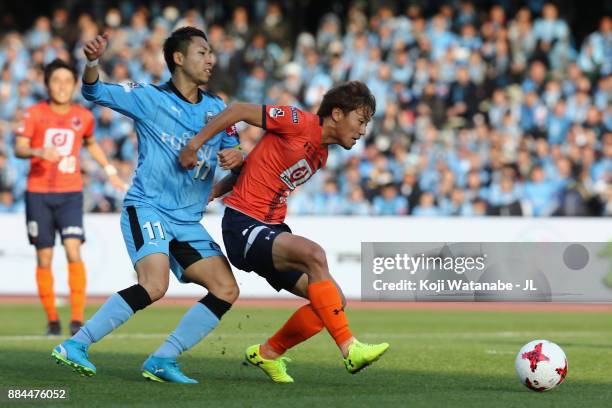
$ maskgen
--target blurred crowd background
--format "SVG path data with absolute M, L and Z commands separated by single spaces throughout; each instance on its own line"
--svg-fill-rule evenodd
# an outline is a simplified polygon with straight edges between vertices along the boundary
M 571 216 L 612 216 L 612 25 L 610 0 L 597 4 L 595 17 L 577 24 L 573 19 L 577 9 L 591 5 L 577 3 L 454 1 L 336 1 L 318 2 L 264 1 L 207 1 L 204 6 L 187 1 L 59 1 L 36 17 L 24 18 L 20 5 L 3 6 L 0 33 L 0 212 L 23 212 L 28 161 L 14 158 L 14 127 L 27 107 L 46 97 L 42 66 L 58 57 L 84 67 L 83 43 L 102 31 L 110 32 L 109 48 L 101 62 L 103 81 L 159 83 L 170 79 L 160 50 L 164 40 L 174 28 L 187 25 L 205 29 L 217 58 L 210 89 L 227 100 L 296 106 L 314 112 L 327 89 L 346 80 L 363 80 L 377 99 L 377 110 L 364 139 L 350 151 L 332 147 L 327 167 L 292 195 L 289 201 L 289 214 L 352 215 L 476 216 L 480 215 Z M 92 109 L 97 119 L 96 138 L 128 182 L 137 159 L 137 141 L 131 120 L 108 109 L 87 104 L 77 92 L 76 101 Z M 86 211 L 118 212 L 123 198 L 107 184 L 101 171 L 83 150 Z M 261 130 L 243 124 L 239 127 L 242 146 L 249 152 L 261 136 Z M 208 211 L 221 211 L 221 204 L 214 202 Z

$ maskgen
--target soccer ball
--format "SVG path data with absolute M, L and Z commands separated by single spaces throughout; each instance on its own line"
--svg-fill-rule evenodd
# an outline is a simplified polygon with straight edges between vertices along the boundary
M 556 344 L 546 340 L 535 340 L 528 343 L 521 348 L 516 357 L 515 366 L 517 374 L 521 382 L 528 388 L 534 391 L 540 392 L 547 391 L 555 387 L 564 381 L 567 375 L 568 365 L 566 356 L 563 350 Z

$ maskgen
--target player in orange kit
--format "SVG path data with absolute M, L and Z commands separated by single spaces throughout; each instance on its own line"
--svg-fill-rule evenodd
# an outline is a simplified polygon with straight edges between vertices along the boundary
M 326 93 L 317 114 L 308 113 L 291 106 L 275 106 L 244 104 L 235 104 L 223 111 L 204 127 L 181 151 L 180 162 L 184 168 L 193 168 L 197 163 L 196 152 L 208 139 L 221 130 L 241 120 L 267 130 L 261 140 L 246 159 L 231 192 L 224 200 L 227 206 L 222 223 L 224 241 L 228 257 L 233 265 L 242 270 L 255 272 L 266 279 L 277 291 L 283 289 L 310 300 L 310 303 L 297 310 L 279 331 L 264 343 L 251 346 L 246 351 L 247 361 L 263 370 L 276 383 L 294 382 L 287 373 L 284 354 L 286 350 L 306 340 L 325 328 L 334 339 L 342 354 L 347 372 L 356 373 L 379 358 L 390 346 L 386 343 L 372 345 L 357 341 L 350 330 L 344 311 L 344 298 L 329 272 L 324 250 L 312 240 L 293 234 L 284 222 L 287 206 L 287 197 L 296 187 L 307 182 L 314 173 L 326 164 L 329 145 L 337 144 L 349 150 L 365 132 L 366 125 L 374 113 L 376 101 L 365 84 L 354 81 L 333 88 Z M 214 192 L 217 197 L 230 189 L 233 182 L 226 178 Z
M 30 243 L 35 246 L 37 259 L 36 278 L 39 296 L 48 318 L 47 335 L 60 335 L 61 328 L 56 308 L 51 267 L 56 230 L 60 233 L 68 262 L 71 311 L 70 330 L 72 334 L 79 330 L 84 318 L 86 275 L 80 252 L 81 243 L 85 240 L 83 225 L 83 187 L 80 164 L 80 149 L 84 144 L 93 159 L 103 167 L 112 186 L 125 191 L 127 186 L 117 175 L 116 169 L 110 164 L 103 151 L 94 138 L 94 117 L 90 111 L 71 102 L 77 83 L 77 74 L 75 68 L 61 60 L 56 59 L 45 67 L 44 78 L 50 100 L 40 102 L 27 109 L 16 131 L 17 135 L 15 151 L 17 157 L 31 159 L 26 196 L 26 215 L 27 229 Z

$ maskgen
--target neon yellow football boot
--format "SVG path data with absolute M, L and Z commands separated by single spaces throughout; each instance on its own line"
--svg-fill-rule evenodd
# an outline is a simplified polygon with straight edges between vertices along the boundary
M 349 373 L 354 374 L 360 371 L 371 364 L 376 361 L 386 352 L 389 347 L 389 343 L 372 344 L 362 343 L 356 340 L 348 347 L 348 354 L 346 358 L 344 358 L 344 363 L 346 368 Z
M 258 367 L 265 372 L 268 377 L 277 383 L 293 383 L 294 381 L 292 377 L 287 374 L 286 362 L 292 361 L 287 357 L 280 357 L 276 359 L 264 359 L 260 354 L 260 345 L 256 344 L 247 348 L 245 354 L 246 361 L 252 365 Z

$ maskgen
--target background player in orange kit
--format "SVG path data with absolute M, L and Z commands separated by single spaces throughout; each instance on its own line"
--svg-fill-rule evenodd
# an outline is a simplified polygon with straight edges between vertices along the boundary
M 294 313 L 280 330 L 265 343 L 253 345 L 246 350 L 246 360 L 259 367 L 275 382 L 284 383 L 294 381 L 286 372 L 285 358 L 281 356 L 286 350 L 311 337 L 325 327 L 340 348 L 346 368 L 351 373 L 356 373 L 379 358 L 390 346 L 386 343 L 373 345 L 361 343 L 352 335 L 344 311 L 344 298 L 329 272 L 325 252 L 318 244 L 306 238 L 293 234 L 284 221 L 287 207 L 286 198 L 295 188 L 309 180 L 312 175 L 326 164 L 329 145 L 337 144 L 349 150 L 365 132 L 366 126 L 375 111 L 375 99 L 363 82 L 352 81 L 329 90 L 324 96 L 317 115 L 304 112 L 292 106 L 274 106 L 243 104 L 234 104 L 215 117 L 184 147 L 179 158 L 182 166 L 189 169 L 197 165 L 196 151 L 213 135 L 237 122 L 243 121 L 266 130 L 261 140 L 246 159 L 231 193 L 224 201 L 227 206 L 222 223 L 224 241 L 228 257 L 233 265 L 242 270 L 255 272 L 266 279 L 277 291 L 283 289 L 310 300 L 310 304 L 303 306 Z M 225 179 L 214 193 L 218 196 L 228 190 L 232 182 Z
M 90 111 L 71 102 L 77 83 L 76 69 L 62 60 L 56 59 L 45 67 L 44 77 L 49 99 L 31 106 L 26 112 L 16 131 L 17 135 L 15 150 L 17 157 L 30 159 L 31 163 L 26 194 L 26 220 L 30 243 L 35 246 L 37 259 L 36 278 L 39 296 L 48 318 L 47 335 L 60 335 L 61 328 L 56 308 L 51 267 L 56 230 L 60 233 L 68 263 L 71 311 L 70 331 L 73 335 L 81 326 L 84 318 L 86 275 L 80 252 L 81 243 L 85 240 L 83 225 L 83 185 L 80 166 L 80 149 L 84 143 L 93 159 L 103 167 L 112 185 L 117 189 L 126 190 L 127 186 L 117 175 L 116 169 L 110 164 L 103 151 L 94 138 L 94 117 Z

